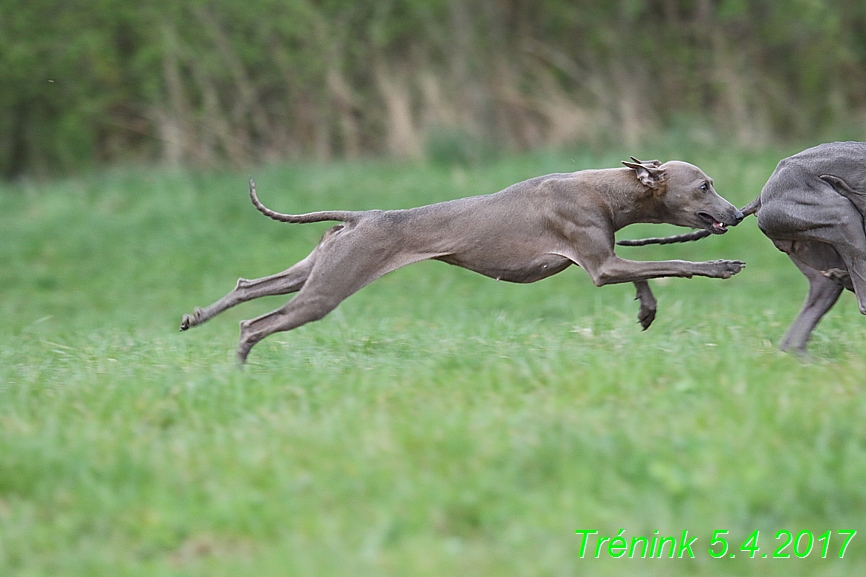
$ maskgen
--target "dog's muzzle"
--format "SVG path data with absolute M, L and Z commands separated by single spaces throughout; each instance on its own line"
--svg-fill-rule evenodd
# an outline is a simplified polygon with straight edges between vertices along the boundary
M 697 216 L 705 222 L 709 231 L 714 234 L 723 234 L 727 232 L 728 223 L 726 223 L 705 212 L 698 212 Z M 741 212 L 737 211 L 735 215 L 735 222 L 730 226 L 734 226 L 742 220 L 743 216 Z

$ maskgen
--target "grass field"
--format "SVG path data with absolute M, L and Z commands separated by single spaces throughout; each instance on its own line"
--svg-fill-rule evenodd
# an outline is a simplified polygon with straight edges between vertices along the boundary
M 577 576 L 863 575 L 866 563 L 866 323 L 848 293 L 817 329 L 807 363 L 774 349 L 805 297 L 806 280 L 761 234 L 753 217 L 726 235 L 683 246 L 619 249 L 627 258 L 743 259 L 747 269 L 731 280 L 685 279 L 654 281 L 660 314 L 649 331 L 640 332 L 630 284 L 596 288 L 578 267 L 533 285 L 508 285 L 433 261 L 392 272 L 349 299 L 324 320 L 268 339 L 255 348 L 243 373 L 233 365 L 238 321 L 278 307 L 283 296 L 243 305 L 186 334 L 176 331 L 182 314 L 214 301 L 232 288 L 237 277 L 253 278 L 277 272 L 308 254 L 328 225 L 280 225 L 257 214 L 246 197 L 246 173 L 121 169 L 62 181 L 0 185 L 0 576 L 16 576 Z M 260 167 L 253 171 L 263 202 L 280 211 L 405 207 L 494 190 L 538 174 L 615 165 L 628 155 L 689 159 L 715 178 L 717 191 L 739 206 L 754 198 L 779 159 L 796 149 L 754 152 L 669 146 L 638 151 L 531 155 L 468 168 L 378 163 Z M 577 530 L 597 530 L 601 536 L 694 536 L 693 559 L 612 558 L 606 544 L 595 559 L 595 537 L 581 559 Z M 708 552 L 714 531 L 725 531 L 731 549 L 717 560 Z M 622 231 L 632 237 L 673 232 L 673 228 L 644 226 Z M 760 549 L 752 560 L 741 547 L 756 530 Z M 840 560 L 846 530 L 859 530 Z M 789 530 L 796 542 L 772 555 L 786 544 L 776 533 Z

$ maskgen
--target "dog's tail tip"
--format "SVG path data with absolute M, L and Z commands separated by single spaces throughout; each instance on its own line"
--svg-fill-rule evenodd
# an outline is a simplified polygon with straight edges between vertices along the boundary
M 754 214 L 761 208 L 761 198 L 759 195 L 757 198 L 747 205 L 740 210 L 743 214 L 744 217 Z

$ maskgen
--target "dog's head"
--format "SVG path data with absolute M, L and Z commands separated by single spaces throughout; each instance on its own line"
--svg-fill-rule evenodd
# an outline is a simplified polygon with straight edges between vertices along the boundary
M 642 161 L 632 158 L 633 162 L 622 163 L 632 169 L 640 182 L 651 190 L 655 198 L 661 205 L 661 218 L 665 223 L 703 229 L 715 234 L 724 234 L 729 226 L 736 226 L 744 217 L 743 213 L 715 192 L 712 179 L 696 166 L 682 161 L 670 161 L 662 164 L 658 161 Z

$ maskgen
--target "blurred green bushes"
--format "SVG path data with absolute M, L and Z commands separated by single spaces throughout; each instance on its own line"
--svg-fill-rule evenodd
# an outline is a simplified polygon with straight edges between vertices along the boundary
M 861 0 L 674 0 L 595 2 L 588 0 L 195 0 L 183 3 L 160 0 L 68 0 L 61 2 L 0 0 L 0 176 L 62 172 L 100 163 L 160 160 L 170 164 L 242 163 L 287 158 L 353 157 L 386 153 L 400 157 L 474 158 L 497 149 L 518 150 L 541 146 L 618 143 L 632 146 L 672 127 L 753 145 L 784 138 L 866 137 L 866 4 Z M 442 147 L 459 136 L 456 153 Z

